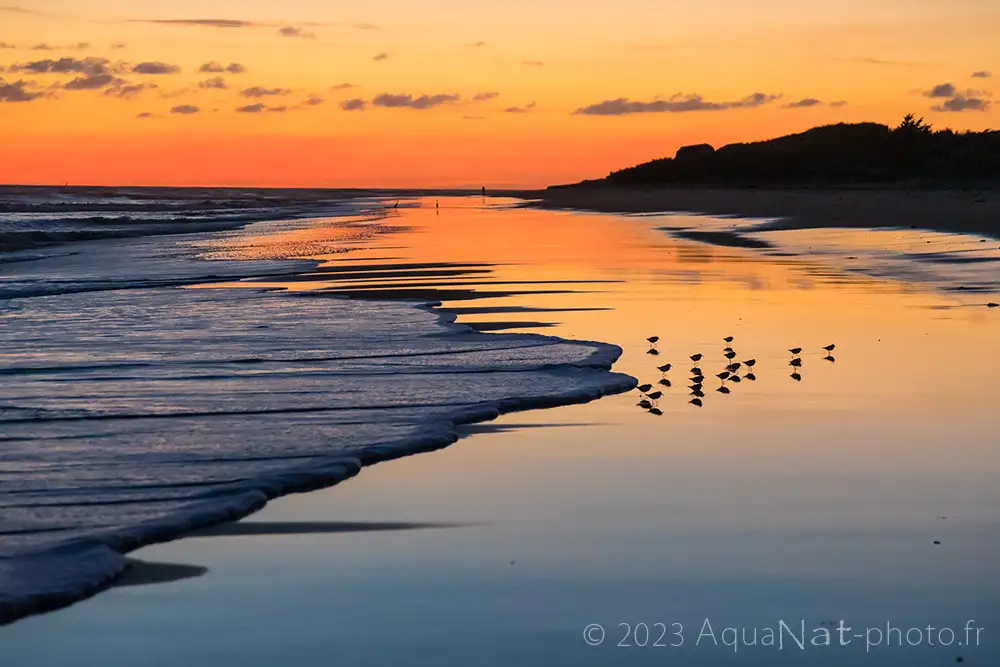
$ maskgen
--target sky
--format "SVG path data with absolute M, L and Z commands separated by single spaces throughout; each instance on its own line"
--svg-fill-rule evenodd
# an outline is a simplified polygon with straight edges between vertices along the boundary
M 830 123 L 872 121 L 894 125 L 910 111 L 938 127 L 978 130 L 1000 127 L 1000 3 L 992 0 L 629 0 L 368 0 L 351 4 L 321 0 L 179 0 L 145 4 L 130 0 L 0 0 L 0 32 L 0 183 L 43 184 L 300 186 L 305 187 L 536 187 L 604 176 L 610 171 L 674 153 L 680 145 L 758 140 Z

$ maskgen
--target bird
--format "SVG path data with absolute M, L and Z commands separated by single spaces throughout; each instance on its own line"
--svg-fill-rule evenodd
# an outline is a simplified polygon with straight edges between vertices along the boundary
M 728 336 L 723 338 L 724 342 L 728 343 L 732 343 L 734 339 L 734 337 L 732 336 Z
M 655 344 L 658 342 L 659 338 L 658 336 L 652 336 L 645 339 L 651 344 Z
M 648 399 L 657 400 L 663 396 L 663 392 L 661 391 L 658 391 L 647 394 Z
M 718 374 L 715 376 L 724 381 L 724 380 L 728 379 L 731 375 L 729 371 L 724 371 Z
M 691 355 L 689 358 L 694 362 L 698 362 L 703 358 L 702 354 L 698 353 L 698 354 Z
M 756 364 L 756 359 L 750 359 L 743 362 L 743 364 L 749 368 L 753 368 Z
M 659 409 L 655 407 L 648 409 L 648 413 L 658 416 L 662 416 L 663 412 Z
M 735 358 L 736 354 L 734 351 L 730 351 L 725 353 L 724 356 L 728 359 L 733 360 L 731 359 Z
M 690 395 L 693 396 L 700 398 L 703 398 L 705 395 L 702 389 L 699 388 L 690 392 Z
M 794 355 L 798 355 L 802 352 L 802 348 L 800 347 L 796 347 L 794 348 L 790 348 L 789 351 L 790 352 Z
M 802 376 L 797 372 L 794 372 L 789 376 L 793 379 L 799 382 L 802 380 Z
M 689 386 L 688 388 L 693 391 L 699 390 L 701 389 L 703 385 L 700 381 Z
M 835 349 L 836 345 L 834 344 L 829 344 L 831 345 L 824 346 L 822 349 L 826 350 L 827 352 L 831 352 Z
M 688 402 L 689 403 L 698 407 L 702 407 L 703 403 L 701 399 L 699 398 L 695 398 Z
M 702 370 L 698 367 L 694 367 L 690 369 L 690 373 L 695 376 L 702 376 Z
M 749 373 L 743 377 L 747 380 L 750 381 L 756 381 L 756 375 L 752 373 Z
M 652 390 L 652 385 L 650 384 L 642 384 L 644 385 L 639 385 L 637 388 L 641 393 L 646 394 L 651 388 Z
M 669 371 L 673 365 L 668 363 L 657 368 L 661 373 L 665 373 Z
M 671 381 L 667 379 L 664 378 L 659 381 L 659 384 L 668 388 L 672 386 Z
M 653 407 L 653 405 L 650 401 L 646 400 L 642 400 L 636 405 L 644 409 L 649 409 Z
M 802 359 L 797 357 L 792 359 L 789 363 L 789 365 L 796 367 L 801 367 L 802 365 Z
M 737 375 L 733 375 L 730 379 L 732 382 L 736 383 L 740 383 L 742 379 L 741 378 L 741 377 Z
M 730 394 L 730 390 L 728 387 L 722 386 L 716 389 L 716 391 L 720 393 L 726 394 Z
M 734 371 L 738 370 L 741 366 L 741 362 L 735 362 L 731 364 L 729 364 L 726 368 L 730 371 Z
M 723 352 L 726 353 L 734 352 L 733 348 L 731 347 L 727 347 L 723 349 Z

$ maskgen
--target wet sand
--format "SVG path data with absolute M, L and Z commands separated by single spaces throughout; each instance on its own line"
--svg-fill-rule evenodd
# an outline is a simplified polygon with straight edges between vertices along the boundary
M 427 207 L 403 212 L 398 223 L 411 230 L 333 257 L 308 280 L 245 281 L 228 287 L 288 289 L 322 298 L 397 293 L 438 300 L 463 323 L 542 333 L 615 343 L 625 350 L 615 369 L 657 386 L 660 416 L 638 406 L 635 392 L 589 404 L 515 414 L 463 429 L 466 438 L 448 449 L 381 464 L 332 489 L 282 498 L 250 518 L 208 534 L 140 550 L 137 558 L 209 570 L 166 585 L 121 587 L 59 613 L 28 619 L 0 631 L 0 654 L 14 663 L 58 666 L 204 663 L 328 665 L 332 655 L 351 665 L 656 665 L 671 661 L 692 665 L 923 666 L 996 663 L 1000 653 L 993 630 L 1000 624 L 1000 537 L 996 524 L 1000 479 L 994 385 L 1000 371 L 1000 314 L 978 304 L 997 297 L 936 289 L 933 283 L 876 275 L 881 255 L 864 256 L 865 243 L 907 258 L 925 244 L 938 255 L 959 256 L 978 241 L 895 233 L 878 239 L 858 231 L 774 232 L 774 252 L 674 237 L 664 228 L 731 225 L 732 221 L 667 216 L 621 217 L 529 209 L 483 208 L 477 199 L 443 201 L 440 215 Z M 983 646 L 786 649 L 712 647 L 694 643 L 705 618 L 719 627 L 768 627 L 780 619 L 826 627 L 837 618 L 854 626 L 961 627 L 971 618 L 986 629 Z M 687 642 L 675 648 L 618 647 L 620 624 L 683 623 Z M 724 336 L 732 335 L 740 362 L 754 357 L 756 379 L 722 383 Z M 816 248 L 817 239 L 865 259 L 867 273 L 848 271 Z M 704 354 L 704 407 L 690 404 L 690 354 Z M 587 646 L 581 632 L 589 623 L 602 623 L 609 637 L 601 646 Z M 470 274 L 419 278 L 438 265 L 466 265 Z M 913 273 L 934 263 L 918 256 L 905 260 Z M 792 346 L 803 346 L 802 368 L 789 366 Z M 525 281 L 548 281 L 553 290 L 517 289 Z M 837 343 L 834 361 L 824 360 L 828 343 Z M 644 338 L 660 335 L 654 355 Z M 371 289 L 356 289 L 362 271 Z
M 658 189 L 595 187 L 567 187 L 540 191 L 531 195 L 538 198 L 532 205 L 556 209 L 573 209 L 614 213 L 632 213 L 680 211 L 710 215 L 731 215 L 755 218 L 782 218 L 773 228 L 788 229 L 826 227 L 876 228 L 895 227 L 982 234 L 1000 238 L 1000 190 L 954 190 L 942 191 L 891 189 L 776 190 L 691 188 L 685 189 Z

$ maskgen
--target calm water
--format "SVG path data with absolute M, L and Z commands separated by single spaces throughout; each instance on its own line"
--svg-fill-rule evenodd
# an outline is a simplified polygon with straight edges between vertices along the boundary
M 673 363 L 656 416 L 638 407 L 636 392 L 585 405 L 516 414 L 470 429 L 475 435 L 446 450 L 379 465 L 337 488 L 279 500 L 246 521 L 275 534 L 204 537 L 148 548 L 134 554 L 143 560 L 205 567 L 208 573 L 169 584 L 121 587 L 57 614 L 29 619 L 0 631 L 0 655 L 15 664 L 50 665 L 298 664 L 525 665 L 685 664 L 892 665 L 997 664 L 1000 660 L 1000 529 L 1000 462 L 995 384 L 1000 376 L 1000 311 L 981 305 L 996 296 L 931 291 L 932 282 L 871 278 L 884 258 L 869 251 L 872 237 L 860 231 L 781 232 L 770 238 L 788 253 L 726 248 L 675 239 L 656 228 L 698 223 L 693 218 L 647 216 L 627 218 L 481 206 L 479 200 L 441 200 L 442 208 L 401 206 L 394 232 L 340 247 L 327 267 L 304 279 L 242 284 L 382 295 L 388 288 L 443 301 L 477 326 L 610 342 L 626 349 L 615 369 L 657 384 L 660 364 Z M 307 256 L 323 243 L 323 230 L 256 225 L 230 235 L 210 252 L 241 258 L 285 258 L 291 246 Z M 804 623 L 809 637 L 844 619 L 850 645 L 795 647 L 748 646 L 752 631 Z M 925 628 L 918 646 L 866 646 L 855 634 L 886 625 Z M 755 381 L 728 382 L 729 394 L 718 393 L 726 335 L 740 360 L 756 358 Z M 930 241 L 943 252 L 979 240 L 901 233 L 892 241 L 903 255 Z M 704 407 L 689 403 L 689 354 L 704 354 Z M 726 627 L 745 629 L 736 651 L 700 636 L 707 618 L 720 644 Z M 582 631 L 595 622 L 607 631 L 601 646 L 587 646 Z M 627 643 L 668 644 L 661 647 L 618 646 L 627 628 L 646 623 Z M 961 646 L 969 620 L 981 629 L 978 646 Z M 372 268 L 389 264 L 421 265 L 387 275 Z M 865 257 L 861 271 L 828 258 Z M 789 366 L 791 347 L 803 347 L 801 369 Z M 952 646 L 940 646 L 942 626 L 956 631 Z M 447 525 L 406 531 L 397 522 Z M 660 335 L 656 356 L 648 354 L 649 335 Z M 823 360 L 828 343 L 836 343 L 835 361 Z

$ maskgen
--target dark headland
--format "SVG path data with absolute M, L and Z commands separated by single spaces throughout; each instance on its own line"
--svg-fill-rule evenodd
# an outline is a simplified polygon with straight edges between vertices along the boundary
M 673 158 L 659 159 L 610 173 L 607 178 L 551 187 L 540 193 L 539 206 L 615 212 L 679 211 L 779 219 L 782 227 L 909 227 L 1000 236 L 1000 131 L 966 132 L 935 130 L 921 120 L 908 115 L 897 128 L 871 123 L 829 125 L 765 141 L 725 145 L 717 150 L 707 144 L 682 147 Z

